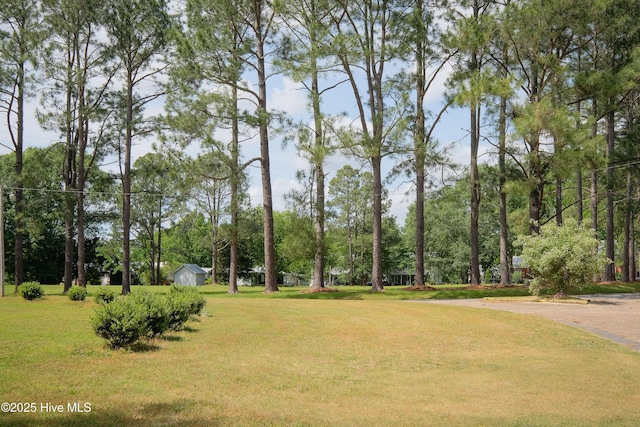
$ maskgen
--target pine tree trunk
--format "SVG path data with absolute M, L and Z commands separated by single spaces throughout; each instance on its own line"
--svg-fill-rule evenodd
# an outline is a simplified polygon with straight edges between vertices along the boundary
M 131 290 L 130 275 L 131 270 L 130 255 L 130 240 L 131 218 L 131 159 L 133 124 L 133 76 L 129 70 L 127 89 L 126 112 L 125 158 L 124 159 L 123 183 L 122 214 L 123 236 L 122 283 L 122 294 L 125 295 L 129 294 Z
M 259 134 L 261 158 L 261 171 L 263 198 L 264 261 L 265 266 L 265 292 L 270 293 L 279 291 L 277 281 L 276 260 L 274 234 L 272 188 L 271 182 L 268 126 L 267 91 L 264 44 L 262 33 L 263 26 L 261 21 L 262 5 L 261 1 L 256 1 L 255 12 L 256 47 L 258 82 L 259 91 L 258 98 Z
M 499 172 L 499 201 L 500 249 L 500 284 L 505 285 L 511 284 L 511 273 L 508 250 L 508 236 L 509 232 L 507 218 L 507 201 L 505 189 L 506 177 L 506 126 L 507 98 L 503 96 L 500 101 L 499 126 L 499 158 L 498 162 Z
M 24 211 L 23 184 L 22 180 L 23 160 L 24 126 L 24 91 L 25 81 L 24 76 L 25 72 L 24 67 L 24 63 L 21 63 L 19 68 L 18 81 L 18 88 L 17 109 L 18 113 L 17 120 L 17 139 L 15 142 L 15 154 L 16 158 L 15 163 L 15 228 L 14 255 L 15 281 L 15 293 L 18 293 L 18 287 L 24 282 L 24 236 L 23 232 L 24 224 L 23 217 Z
M 614 223 L 614 168 L 610 165 L 613 160 L 614 149 L 615 145 L 615 113 L 611 112 L 606 115 L 607 127 L 607 156 L 609 165 L 606 172 L 607 180 L 606 236 L 606 257 L 613 261 L 615 260 L 615 246 Z M 615 281 L 615 264 L 611 263 L 606 266 L 604 276 L 605 281 Z
M 373 247 L 372 286 L 371 291 L 378 292 L 384 290 L 382 267 L 382 190 L 381 162 L 381 158 L 379 155 L 371 158 L 373 177 Z
M 238 228 L 239 200 L 240 174 L 241 174 L 239 162 L 239 128 L 238 105 L 238 90 L 236 86 L 232 87 L 232 130 L 231 153 L 231 171 L 230 190 L 231 194 L 230 207 L 230 252 L 229 275 L 229 283 L 228 294 L 239 294 L 238 285 Z
M 632 266 L 634 257 L 633 252 L 632 235 L 633 237 L 633 220 L 634 222 L 633 213 L 633 178 L 631 172 L 627 170 L 627 187 L 625 213 L 625 221 L 623 241 L 623 262 L 622 281 L 627 282 L 632 281 L 635 277 L 635 272 L 632 272 Z
M 425 274 L 424 263 L 424 235 L 425 231 L 424 204 L 425 170 L 426 149 L 425 108 L 424 104 L 426 92 L 425 83 L 425 77 L 426 67 L 424 49 L 425 41 L 420 33 L 418 37 L 416 49 L 416 102 L 415 106 L 416 110 L 414 142 L 414 151 L 416 180 L 415 239 L 415 265 L 414 286 L 425 286 L 424 278 Z M 421 0 L 415 3 L 417 16 L 423 16 L 423 1 Z
M 480 134 L 480 110 L 479 99 L 472 99 L 470 111 L 470 129 L 471 133 L 470 138 L 470 206 L 471 213 L 470 224 L 470 244 L 471 248 L 470 269 L 470 285 L 477 285 L 481 283 L 480 273 L 479 252 L 479 227 L 480 189 L 480 182 L 478 166 L 478 154 Z M 471 58 L 470 69 L 474 72 L 480 72 L 481 65 L 478 56 L 478 52 L 474 49 L 471 54 Z M 480 7 L 478 0 L 474 0 L 473 9 L 475 23 L 479 21 Z
M 325 265 L 325 176 L 323 164 L 324 162 L 324 142 L 322 120 L 322 116 L 320 106 L 320 96 L 318 78 L 317 61 L 315 56 L 311 58 L 312 70 L 312 85 L 311 94 L 315 129 L 314 152 L 316 188 L 314 225 L 315 233 L 315 244 L 314 265 L 312 285 L 316 289 L 325 287 L 324 279 Z
M 87 286 L 86 261 L 86 249 L 85 226 L 84 215 L 85 211 L 84 200 L 84 193 L 87 177 L 87 171 L 85 163 L 85 158 L 88 141 L 88 126 L 84 111 L 85 105 L 85 85 L 81 84 L 78 91 L 78 100 L 79 110 L 77 123 L 78 131 L 78 142 L 77 153 L 78 151 L 76 178 L 76 187 L 78 191 L 77 203 L 77 274 L 78 284 L 81 286 Z
M 555 194 L 556 224 L 559 226 L 563 224 L 563 205 L 562 184 L 562 180 L 558 177 L 556 177 L 555 186 Z

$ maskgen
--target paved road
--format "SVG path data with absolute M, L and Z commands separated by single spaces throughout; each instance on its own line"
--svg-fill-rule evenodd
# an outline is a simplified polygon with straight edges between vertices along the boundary
M 582 329 L 614 341 L 634 350 L 640 351 L 640 294 L 603 294 L 579 296 L 581 299 L 591 301 L 587 304 L 547 303 L 532 302 L 496 301 L 489 299 L 430 300 L 423 300 L 428 303 L 456 305 L 505 311 L 540 316 L 568 325 Z

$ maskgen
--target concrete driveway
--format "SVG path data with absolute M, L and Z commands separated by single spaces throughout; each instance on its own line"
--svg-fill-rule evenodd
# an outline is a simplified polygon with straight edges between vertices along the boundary
M 603 294 L 599 295 L 583 295 L 578 298 L 589 301 L 588 304 L 551 303 L 530 302 L 498 301 L 487 299 L 430 300 L 424 300 L 425 303 L 454 305 L 499 310 L 544 317 L 564 324 L 585 330 L 621 344 L 636 351 L 640 351 L 640 294 Z

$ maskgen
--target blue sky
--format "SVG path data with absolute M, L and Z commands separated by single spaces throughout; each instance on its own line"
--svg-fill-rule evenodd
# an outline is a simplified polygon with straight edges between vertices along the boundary
M 310 170 L 306 160 L 297 154 L 294 144 L 283 147 L 280 139 L 272 137 L 270 143 L 272 180 L 274 199 L 274 209 L 279 210 L 285 209 L 285 200 L 284 195 L 294 188 L 300 188 L 296 178 L 296 170 Z M 442 144 L 454 143 L 451 155 L 456 162 L 465 165 L 469 162 L 469 147 L 467 135 L 468 123 L 468 109 L 451 107 L 443 117 L 433 136 Z M 310 121 L 307 111 L 307 94 L 299 85 L 287 78 L 278 77 L 271 80 L 268 104 L 270 109 L 286 112 L 295 119 Z M 33 114 L 39 102 L 29 102 L 25 126 L 25 147 L 44 147 L 59 139 L 55 133 L 43 131 Z M 402 178 L 388 188 L 392 204 L 391 213 L 396 216 L 400 225 L 404 224 L 407 207 L 414 199 L 412 186 Z M 323 110 L 333 113 L 344 111 L 356 111 L 350 87 L 344 86 L 333 90 L 323 103 Z M 249 192 L 253 205 L 261 205 L 262 196 L 259 165 L 248 169 L 251 180 Z M 358 161 L 338 153 L 327 160 L 328 182 L 337 170 L 346 164 L 356 165 Z M 444 75 L 427 100 L 427 107 L 437 113 L 443 104 Z M 244 158 L 251 158 L 259 154 L 259 143 L 256 139 L 243 143 L 241 148 Z M 136 141 L 133 150 L 134 160 L 151 150 L 152 139 Z M 394 158 L 384 158 L 383 163 L 383 171 L 389 171 L 394 165 Z M 147 113 L 160 113 L 163 109 L 162 103 L 158 103 L 149 107 Z M 7 130 L 3 127 L 2 142 L 8 142 Z M 111 170 L 117 169 L 117 164 L 106 167 Z M 0 155 L 10 151 L 1 147 Z M 483 146 L 481 152 L 487 151 L 491 147 Z M 198 150 L 193 147 L 190 152 L 195 155 Z M 355 115 L 346 120 L 356 120 Z

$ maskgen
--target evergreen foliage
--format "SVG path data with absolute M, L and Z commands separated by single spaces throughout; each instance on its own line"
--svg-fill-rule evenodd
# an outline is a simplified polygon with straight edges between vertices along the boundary
M 29 300 L 34 300 L 39 299 L 44 296 L 44 291 L 39 282 L 25 282 L 18 287 L 18 292 L 24 299 Z
M 169 309 L 166 298 L 162 296 L 144 289 L 136 289 L 130 296 L 137 305 L 143 308 L 145 315 L 145 322 L 148 328 L 147 331 L 147 337 L 151 338 L 162 335 L 169 327 Z
M 599 242 L 594 237 L 592 231 L 580 226 L 574 219 L 569 219 L 561 226 L 551 223 L 542 227 L 539 235 L 517 237 L 516 244 L 522 246 L 522 255 L 525 263 L 529 268 L 533 279 L 530 284 L 531 292 L 537 295 L 548 289 L 559 297 L 567 294 L 568 290 L 581 284 L 591 282 L 597 274 L 602 272 L 606 264 L 611 262 L 598 249 Z
M 87 295 L 87 291 L 85 287 L 79 286 L 72 286 L 67 292 L 67 297 L 72 301 L 83 301 L 85 300 Z
M 229 282 L 231 294 L 237 292 L 237 275 L 259 267 L 266 273 L 266 291 L 277 291 L 276 271 L 313 278 L 314 287 L 321 287 L 329 269 L 349 283 L 371 283 L 374 291 L 382 290 L 383 276 L 400 269 L 474 284 L 500 268 L 501 281 L 508 282 L 513 235 L 538 232 L 539 225 L 573 218 L 591 228 L 627 281 L 637 277 L 638 141 L 640 130 L 640 6 L 636 0 L 601 0 L 586 8 L 579 0 L 456 1 L 440 2 L 394 0 L 371 2 L 304 0 L 247 2 L 139 0 L 78 1 L 7 0 L 0 3 L 0 111 L 5 119 L 0 135 L 7 154 L 0 156 L 0 183 L 4 188 L 5 240 L 8 281 L 70 284 L 74 276 L 81 286 L 105 273 L 120 273 L 124 293 L 130 292 L 130 279 L 163 284 L 161 265 L 192 263 L 212 266 L 214 283 Z M 279 138 L 297 148 L 300 185 L 293 191 L 287 186 L 291 212 L 275 212 L 282 196 L 272 193 L 269 145 Z M 388 205 L 415 190 L 417 197 L 407 216 L 418 223 L 395 227 Z M 248 169 L 261 167 L 263 207 L 248 208 Z M 458 136 L 435 125 L 457 107 L 470 110 Z M 27 147 L 22 143 L 38 124 L 49 133 L 41 147 Z M 280 105 L 282 87 L 290 95 L 298 91 L 308 94 L 307 103 Z M 153 135 L 157 142 L 149 155 L 131 149 Z M 260 153 L 240 149 L 243 143 L 260 139 Z M 119 163 L 120 175 L 105 171 L 108 157 Z M 399 184 L 399 174 L 384 177 L 391 163 L 408 178 Z M 604 280 L 614 280 L 616 271 L 612 262 L 604 268 Z M 456 158 L 448 159 L 445 143 L 451 142 Z M 483 168 L 496 159 L 500 169 Z M 190 161 L 184 153 L 199 150 Z
M 182 330 L 190 317 L 199 315 L 206 304 L 204 298 L 196 288 L 173 286 L 168 296 L 152 292 L 145 289 L 138 289 L 126 296 L 120 296 L 111 302 L 106 302 L 113 294 L 108 289 L 100 293 L 102 303 L 95 308 L 95 314 L 91 321 L 94 332 L 99 336 L 107 340 L 111 348 L 131 347 L 141 339 L 148 339 L 163 335 L 168 330 L 177 331 Z
M 95 314 L 91 321 L 94 332 L 99 336 L 107 340 L 111 348 L 120 348 L 130 346 L 137 342 L 139 339 L 147 336 L 150 329 L 147 323 L 147 315 L 145 311 L 145 307 L 133 298 L 125 296 L 121 296 L 109 304 L 104 305 L 100 305 L 95 308 Z
M 115 292 L 107 287 L 101 287 L 94 293 L 94 300 L 97 304 L 101 304 L 105 305 L 111 303 L 115 298 Z

